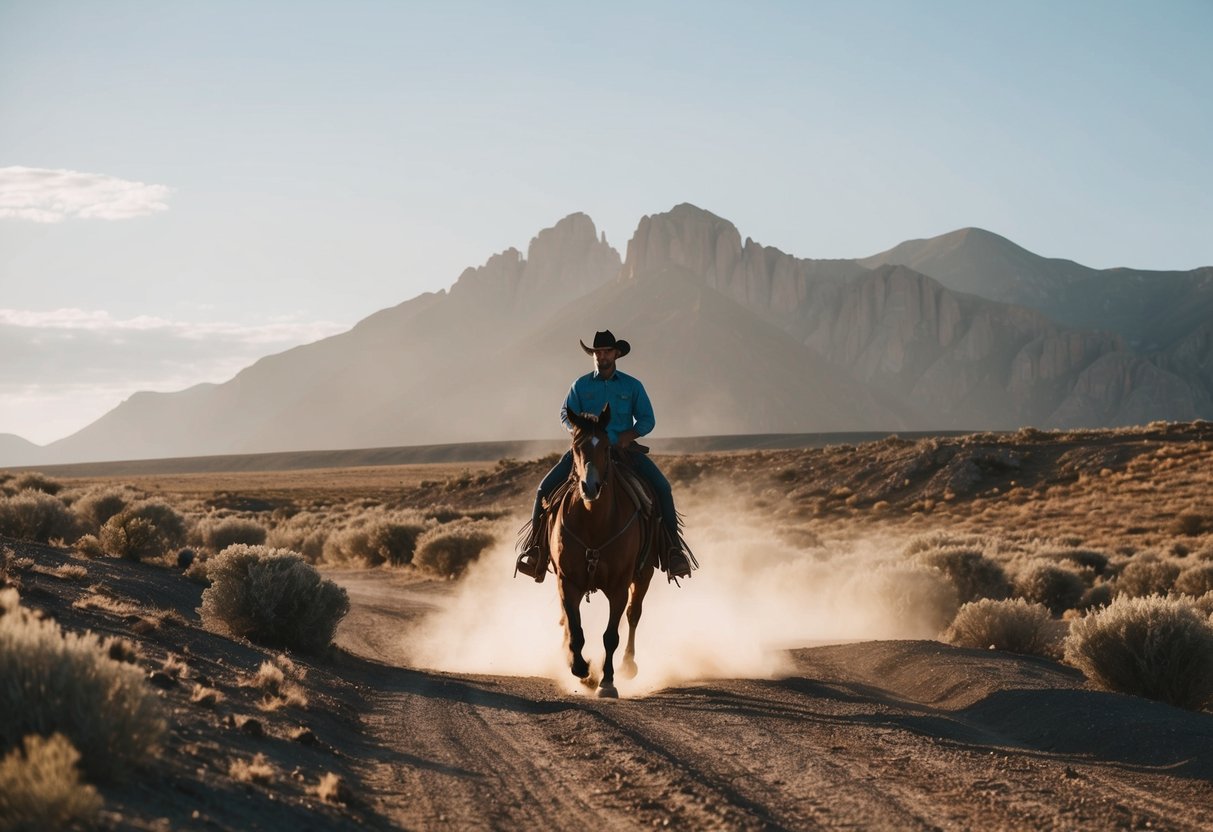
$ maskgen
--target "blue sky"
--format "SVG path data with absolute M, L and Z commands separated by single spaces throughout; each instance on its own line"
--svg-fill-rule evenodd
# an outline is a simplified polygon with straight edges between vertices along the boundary
M 1205 0 L 1062 2 L 537 3 L 281 2 L 0 2 L 0 430 L 45 443 L 83 426 L 138 389 L 174 390 L 201 381 L 222 381 L 258 356 L 346 328 L 376 310 L 451 284 L 461 272 L 575 211 L 586 211 L 621 251 L 640 217 L 688 200 L 733 221 L 745 235 L 803 257 L 856 257 L 965 226 L 984 226 L 1038 253 L 1101 267 L 1184 269 L 1213 264 L 1213 61 L 1213 4 Z

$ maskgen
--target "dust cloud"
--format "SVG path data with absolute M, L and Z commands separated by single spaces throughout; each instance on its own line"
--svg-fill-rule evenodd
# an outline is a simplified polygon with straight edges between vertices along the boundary
M 908 564 L 902 553 L 905 540 L 862 536 L 822 539 L 811 531 L 778 535 L 758 516 L 729 506 L 700 501 L 689 505 L 687 537 L 702 567 L 679 588 L 656 574 L 646 600 L 636 639 L 637 678 L 615 678 L 622 695 L 641 695 L 672 685 L 716 678 L 772 678 L 787 670 L 786 648 L 871 639 L 934 638 L 955 613 L 955 592 L 943 577 Z M 404 636 L 406 655 L 418 666 L 450 672 L 549 677 L 575 691 L 579 687 L 567 668 L 555 576 L 538 585 L 525 576 L 513 577 L 513 548 L 504 541 L 483 556 L 444 604 Z M 601 638 L 609 608 L 604 594 L 596 593 L 581 607 L 586 636 L 585 657 L 599 675 L 604 653 Z M 626 643 L 627 621 L 620 623 L 621 645 L 615 656 L 617 669 Z

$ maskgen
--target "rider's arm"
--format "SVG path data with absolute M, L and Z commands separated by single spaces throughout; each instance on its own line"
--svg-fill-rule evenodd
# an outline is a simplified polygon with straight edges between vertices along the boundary
M 560 411 L 560 419 L 567 432 L 572 433 L 574 429 L 568 418 L 568 413 L 571 412 L 580 414 L 582 411 L 580 400 L 576 387 L 576 381 L 571 386 L 565 402 Z
M 650 433 L 655 428 L 655 417 L 652 405 L 643 384 L 637 381 L 633 404 L 633 412 L 634 424 L 632 428 L 638 438 Z

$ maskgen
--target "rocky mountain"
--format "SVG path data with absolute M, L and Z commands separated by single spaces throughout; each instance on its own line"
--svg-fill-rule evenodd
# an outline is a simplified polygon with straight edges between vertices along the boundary
M 1078 328 L 1111 330 L 1122 336 L 1136 350 L 1155 352 L 1170 349 L 1206 322 L 1213 321 L 1213 266 L 1186 271 L 1152 271 L 1124 268 L 1095 270 L 1069 260 L 1041 257 L 991 232 L 969 227 L 931 239 L 907 241 L 883 253 L 856 262 L 870 268 L 885 264 L 902 265 L 932 277 L 948 288 L 1038 310 L 1059 324 Z
M 657 410 L 660 436 L 842 430 L 971 429 L 1125 424 L 1213 415 L 1213 327 L 1177 300 L 1201 301 L 1212 272 L 1108 274 L 1038 257 L 990 233 L 971 229 L 928 241 L 915 241 L 862 261 L 801 259 L 743 237 L 731 222 L 686 204 L 641 220 L 622 259 L 584 214 L 574 214 L 534 237 L 524 254 L 512 248 L 461 274 L 449 291 L 428 293 L 371 315 L 346 333 L 260 360 L 223 385 L 202 385 L 177 393 L 139 393 L 87 428 L 48 447 L 44 462 L 560 437 L 556 414 L 571 380 L 591 368 L 576 342 L 607 326 L 635 346 L 620 368 L 645 380 Z M 1153 281 L 1177 305 L 1153 304 L 1135 324 L 1125 306 L 1135 284 Z M 1159 342 L 1163 322 L 1189 322 L 1178 336 Z M 1077 295 L 1086 292 L 1089 325 L 1076 321 Z M 1111 310 L 1106 321 L 1090 310 Z

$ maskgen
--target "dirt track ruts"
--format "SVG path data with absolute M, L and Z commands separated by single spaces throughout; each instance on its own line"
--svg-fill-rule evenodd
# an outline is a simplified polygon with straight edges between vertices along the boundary
M 349 590 L 353 608 L 338 634 L 338 643 L 358 659 L 349 674 L 364 687 L 368 709 L 362 720 L 373 750 L 361 755 L 362 780 L 378 810 L 400 828 L 531 829 L 672 827 L 695 829 L 1021 829 L 1213 829 L 1213 797 L 1207 752 L 1213 737 L 1213 717 L 1085 690 L 1078 673 L 1042 660 L 950 648 L 931 642 L 877 642 L 795 651 L 793 673 L 784 679 L 717 680 L 617 702 L 567 694 L 552 680 L 446 674 L 405 667 L 397 645 L 406 625 L 442 598 L 441 584 L 394 590 L 372 573 L 346 573 L 338 579 Z M 1055 732 L 1042 728 L 1050 702 L 1072 709 Z M 1147 725 L 1125 725 L 1121 705 L 1145 710 Z M 1130 747 L 1136 731 L 1142 751 Z

